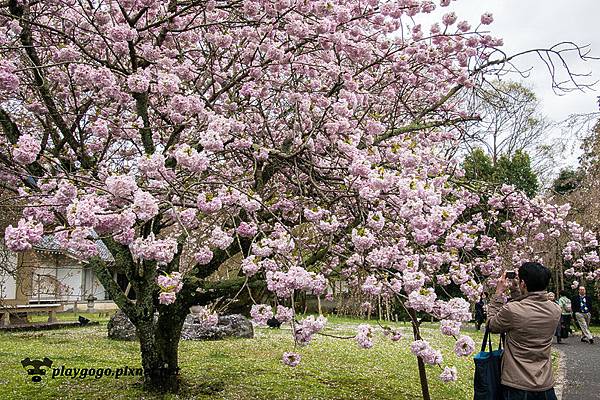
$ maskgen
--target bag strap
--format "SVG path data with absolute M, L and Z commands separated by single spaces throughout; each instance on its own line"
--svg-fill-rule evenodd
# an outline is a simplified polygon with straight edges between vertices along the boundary
M 485 352 L 486 344 L 490 345 L 489 346 L 489 350 L 490 352 L 493 350 L 492 345 L 490 332 L 489 327 L 489 322 L 488 322 L 485 327 L 485 331 L 481 347 L 481 352 Z
M 486 347 L 486 343 L 488 346 L 489 352 L 492 352 L 493 350 L 492 342 L 491 337 L 489 326 L 489 322 L 487 323 L 485 327 L 485 331 L 481 347 L 481 352 L 485 352 Z M 499 339 L 498 346 L 498 350 L 500 350 L 504 348 L 505 347 L 506 335 L 505 333 L 501 333 Z

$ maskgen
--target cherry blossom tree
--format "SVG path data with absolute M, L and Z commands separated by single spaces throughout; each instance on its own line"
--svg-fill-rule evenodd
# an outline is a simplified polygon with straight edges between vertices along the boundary
M 460 324 L 470 319 L 468 303 L 481 293 L 485 279 L 492 283 L 506 263 L 489 229 L 501 230 L 511 245 L 508 264 L 536 256 L 523 233 L 561 222 L 565 210 L 526 197 L 509 187 L 481 196 L 462 178 L 458 160 L 445 158 L 445 149 L 454 143 L 454 127 L 477 118 L 457 94 L 481 84 L 487 74 L 498 73 L 514 58 L 501 52 L 502 41 L 484 30 L 494 19 L 488 12 L 472 25 L 447 11 L 440 22 L 426 27 L 417 20 L 437 7 L 432 1 L 268 0 L 120 0 L 11 0 L 0 3 L 0 120 L 2 127 L 0 158 L 3 184 L 13 192 L 12 198 L 25 206 L 20 220 L 5 230 L 5 242 L 12 251 L 27 251 L 46 234 L 53 234 L 64 250 L 90 264 L 113 299 L 137 327 L 146 386 L 151 389 L 174 392 L 178 386 L 178 345 L 181 327 L 191 305 L 207 305 L 225 291 L 263 281 L 270 292 L 291 302 L 299 291 L 322 295 L 330 279 L 343 279 L 367 292 L 397 298 L 411 315 L 414 335 L 411 350 L 417 357 L 424 399 L 429 397 L 425 364 L 443 366 L 442 381 L 456 380 L 456 367 L 444 365 L 443 355 L 420 337 L 418 313 L 430 313 L 442 321 L 442 333 L 458 336 Z M 251 314 L 258 323 L 274 316 L 293 325 L 295 347 L 307 344 L 327 323 L 323 317 L 295 321 L 294 308 L 254 305 Z M 206 279 L 233 256 L 241 256 L 241 277 L 216 282 Z M 564 62 L 562 52 L 579 50 L 571 43 L 530 51 Z M 112 279 L 112 269 L 125 274 L 137 296 L 132 303 Z M 375 328 L 365 325 L 356 332 L 357 345 L 367 348 L 373 345 Z M 474 350 L 471 338 L 457 336 L 456 355 L 467 356 Z M 464 296 L 442 300 L 435 292 L 451 284 L 458 285 Z M 97 239 L 105 244 L 116 262 L 109 266 L 98 256 Z M 301 361 L 298 352 L 285 352 L 282 361 L 293 367 Z M 392 340 L 400 339 L 400 332 L 387 332 Z M 206 320 L 215 322 L 214 313 L 206 311 Z
M 569 230 L 566 234 L 558 236 L 552 241 L 544 243 L 547 252 L 554 255 L 554 266 L 556 267 L 557 285 L 558 290 L 567 287 L 575 288 L 587 282 L 597 282 L 594 269 L 585 268 L 586 260 L 596 260 L 597 248 L 596 236 L 600 230 L 598 219 L 600 212 L 600 206 L 597 200 L 599 187 L 598 156 L 600 148 L 600 138 L 598 134 L 600 125 L 596 122 L 583 139 L 581 147 L 583 151 L 580 161 L 580 165 L 577 171 L 565 170 L 558 176 L 553 185 L 553 189 L 550 193 L 553 202 L 560 204 L 569 204 L 571 208 L 568 219 Z M 580 239 L 573 241 L 573 237 Z

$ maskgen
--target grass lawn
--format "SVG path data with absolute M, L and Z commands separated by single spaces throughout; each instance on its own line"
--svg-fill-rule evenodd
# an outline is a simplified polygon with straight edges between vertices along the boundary
M 393 344 L 378 331 L 375 346 L 368 350 L 360 349 L 354 340 L 342 340 L 318 335 L 309 346 L 299 349 L 303 361 L 297 368 L 284 366 L 280 360 L 283 352 L 294 350 L 289 329 L 275 330 L 258 328 L 254 339 L 234 339 L 215 342 L 183 341 L 180 346 L 180 363 L 183 385 L 182 392 L 176 396 L 166 396 L 167 399 L 414 399 L 421 395 L 415 359 L 408 349 L 411 333 L 410 324 L 393 324 L 403 329 L 407 338 Z M 0 399 L 152 399 L 159 398 L 141 391 L 140 378 L 129 376 L 118 379 L 112 377 L 92 378 L 51 377 L 51 371 L 38 383 L 33 383 L 20 364 L 23 358 L 40 359 L 47 357 L 54 361 L 53 367 L 80 368 L 100 368 L 140 367 L 138 343 L 110 341 L 106 337 L 106 317 L 99 326 L 31 332 L 0 333 Z M 472 397 L 471 385 L 473 371 L 471 358 L 458 358 L 452 353 L 453 339 L 442 337 L 435 327 L 424 327 L 424 337 L 442 349 L 446 364 L 455 365 L 459 370 L 459 382 L 444 385 L 438 378 L 441 368 L 428 367 L 432 399 L 466 399 Z M 340 335 L 353 334 L 355 326 L 364 321 L 331 318 L 326 333 Z M 73 319 L 73 314 L 61 314 L 59 319 Z M 97 321 L 94 315 L 82 314 Z
M 592 333 L 592 334 L 600 336 L 600 326 L 590 326 L 590 330 Z
M 163 397 L 170 399 L 420 399 L 420 390 L 416 362 L 408 348 L 412 336 L 410 324 L 391 324 L 404 330 L 406 338 L 395 344 L 378 332 L 374 347 L 368 350 L 360 349 L 354 340 L 342 340 L 318 335 L 309 346 L 297 350 L 302 356 L 302 363 L 296 369 L 285 366 L 280 361 L 283 351 L 293 351 L 293 343 L 289 329 L 275 330 L 257 328 L 254 339 L 234 339 L 212 342 L 182 341 L 179 350 L 183 386 L 181 394 Z M 50 370 L 41 383 L 33 383 L 20 364 L 23 358 L 42 359 L 46 356 L 54 361 L 53 367 L 80 368 L 100 368 L 141 367 L 137 342 L 119 342 L 106 339 L 106 316 L 99 326 L 32 332 L 0 333 L 0 399 L 154 399 L 163 398 L 142 392 L 140 378 L 129 376 L 118 379 L 111 377 L 93 378 L 51 377 Z M 473 363 L 471 357 L 457 358 L 452 351 L 454 340 L 440 335 L 436 324 L 424 324 L 423 336 L 444 353 L 444 364 L 457 366 L 459 373 L 459 382 L 444 384 L 438 378 L 441 368 L 427 367 L 432 399 L 472 399 Z M 354 334 L 356 326 L 364 321 L 341 318 L 330 318 L 326 333 L 342 336 Z M 477 344 L 481 341 L 481 333 L 469 330 Z M 60 314 L 60 319 L 74 319 L 75 314 Z M 81 314 L 91 319 L 98 320 L 97 315 Z

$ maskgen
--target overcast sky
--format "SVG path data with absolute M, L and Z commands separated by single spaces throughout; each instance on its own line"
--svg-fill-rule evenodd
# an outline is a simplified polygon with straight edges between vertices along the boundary
M 494 17 L 494 23 L 487 27 L 493 35 L 504 39 L 504 51 L 511 54 L 534 48 L 546 48 L 563 41 L 571 41 L 581 45 L 590 45 L 592 55 L 600 57 L 600 0 L 593 0 L 456 0 L 447 8 L 437 7 L 437 19 L 450 9 L 456 12 L 459 21 L 465 19 L 473 25 L 477 24 L 482 12 L 491 12 Z M 597 98 L 600 94 L 600 83 L 594 91 L 574 92 L 560 96 L 554 94 L 550 76 L 544 64 L 536 56 L 528 56 L 518 60 L 517 65 L 523 70 L 533 67 L 530 77 L 522 81 L 534 90 L 542 102 L 543 112 L 553 120 L 560 121 L 572 114 L 598 112 Z M 575 57 L 568 59 L 570 67 L 576 72 L 593 74 L 585 81 L 590 82 L 600 80 L 600 61 L 583 62 Z M 576 157 L 567 157 L 572 165 L 576 162 Z

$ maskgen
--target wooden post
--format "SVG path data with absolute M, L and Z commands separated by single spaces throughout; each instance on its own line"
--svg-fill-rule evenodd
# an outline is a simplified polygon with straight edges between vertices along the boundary
M 30 259 L 34 256 L 33 251 L 27 251 L 26 253 L 17 253 L 17 266 L 15 283 L 16 287 L 15 304 L 28 304 L 32 291 L 32 283 L 33 275 L 32 266 L 33 260 Z M 24 258 L 27 257 L 30 261 L 26 263 Z
M 56 313 L 56 311 L 55 310 L 51 310 L 50 309 L 49 314 L 48 322 L 52 323 L 53 322 L 57 322 Z
M 10 313 L 7 311 L 0 313 L 0 325 L 3 326 L 9 326 L 10 324 Z

